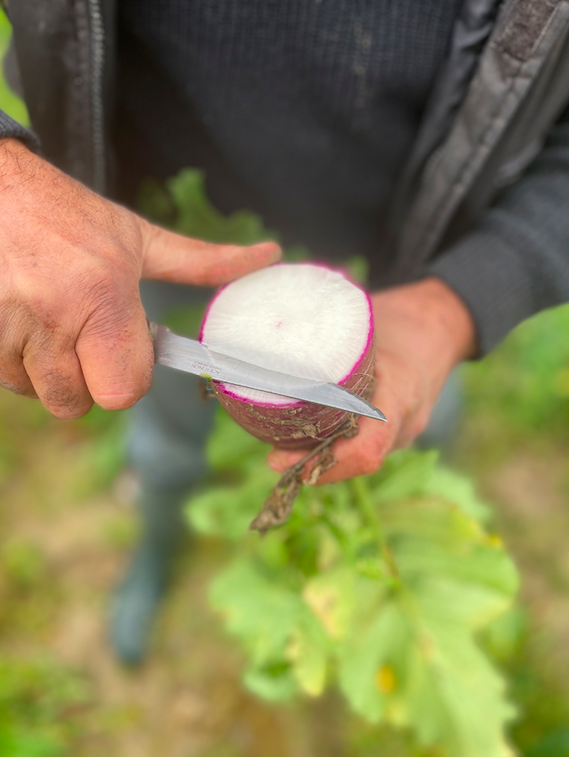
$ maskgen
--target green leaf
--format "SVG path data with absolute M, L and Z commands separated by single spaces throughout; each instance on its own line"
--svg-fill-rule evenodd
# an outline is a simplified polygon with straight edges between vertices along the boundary
M 270 449 L 269 445 L 263 443 L 249 434 L 236 423 L 231 418 L 224 409 L 220 408 L 217 417 L 216 427 L 208 442 L 207 452 L 209 462 L 215 470 L 238 470 L 243 473 L 246 469 L 254 469 L 256 474 L 261 468 L 268 469 L 265 458 Z
M 527 753 L 527 757 L 569 757 L 569 728 L 564 727 L 548 734 L 539 740 Z
M 413 653 L 409 657 L 410 662 L 405 700 L 408 720 L 416 731 L 420 743 L 426 746 L 443 743 L 447 753 L 455 757 L 500 757 L 509 753 L 504 737 L 504 726 L 515 714 L 513 708 L 504 699 L 504 682 L 475 643 L 470 635 L 459 627 L 426 613 L 421 616 L 421 632 L 420 643 L 414 645 Z
M 237 211 L 228 216 L 222 214 L 208 201 L 204 188 L 204 173 L 195 169 L 184 169 L 175 177 L 165 182 L 178 212 L 174 227 L 179 233 L 216 243 L 227 243 L 247 245 L 270 239 L 274 239 L 276 235 L 266 230 L 260 217 L 248 211 Z
M 209 488 L 200 494 L 192 496 L 188 503 L 186 513 L 193 528 L 200 533 L 207 535 L 219 536 L 231 539 L 243 538 L 247 533 L 251 522 L 261 509 L 262 504 L 275 484 L 278 478 L 268 467 L 256 477 L 245 480 L 239 487 L 222 486 Z
M 393 453 L 389 456 L 378 473 L 367 478 L 375 489 L 375 501 L 380 502 L 385 502 L 403 499 L 414 495 L 423 493 L 437 461 L 438 454 L 436 450 L 421 453 L 411 450 L 406 450 Z
M 294 629 L 288 651 L 288 656 L 293 666 L 294 675 L 303 691 L 312 696 L 318 696 L 323 692 L 326 681 L 326 676 L 330 645 L 327 637 L 321 625 L 310 612 L 304 612 L 299 625 Z
M 421 586 L 436 579 L 439 587 L 444 584 L 449 592 L 452 585 L 459 586 L 457 594 L 463 594 L 464 602 L 460 602 L 460 595 L 456 599 L 456 606 L 470 604 L 472 617 L 479 617 L 482 605 L 487 606 L 486 622 L 507 606 L 518 587 L 517 573 L 513 564 L 498 542 L 487 536 L 478 524 L 455 506 L 440 502 L 417 499 L 403 503 L 384 505 L 382 509 L 382 524 L 393 554 L 396 566 L 403 580 L 411 586 Z
M 357 577 L 355 571 L 348 566 L 341 566 L 327 572 L 316 575 L 307 582 L 303 592 L 303 597 L 306 603 L 325 629 L 329 637 L 333 639 L 340 639 L 344 637 L 350 627 L 355 609 L 356 596 L 355 589 Z
M 253 693 L 261 698 L 271 702 L 282 702 L 288 700 L 297 693 L 299 688 L 297 682 L 292 674 L 290 666 L 286 663 L 278 663 L 261 669 L 257 668 L 251 668 L 245 671 L 243 680 L 246 687 Z
M 198 338 L 206 309 L 206 302 L 170 309 L 161 318 L 161 323 L 176 333 L 195 339 Z
M 413 597 L 403 592 L 392 598 L 373 622 L 347 641 L 340 657 L 339 676 L 341 689 L 356 712 L 372 722 L 382 719 L 397 725 L 409 725 L 415 730 L 419 743 L 424 746 L 443 745 L 449 757 L 499 757 L 505 754 L 504 725 L 514 714 L 513 710 L 504 700 L 504 683 L 466 630 L 457 622 L 433 612 L 431 608 L 416 603 Z
M 292 591 L 273 583 L 263 575 L 252 561 L 241 557 L 216 578 L 211 586 L 210 597 L 213 607 L 225 616 L 228 630 L 239 638 L 249 652 L 254 668 L 280 660 L 285 661 L 290 638 L 300 619 L 303 609 L 299 596 Z
M 210 603 L 225 616 L 227 629 L 240 640 L 248 661 L 244 678 L 247 688 L 269 701 L 283 701 L 299 691 L 314 697 L 320 695 L 334 674 L 350 706 L 366 720 L 410 728 L 419 746 L 444 757 L 504 757 L 509 751 L 503 735 L 512 713 L 502 680 L 476 640 L 510 606 L 517 587 L 517 575 L 499 540 L 483 529 L 491 511 L 477 496 L 469 479 L 437 464 L 437 453 L 406 450 L 391 454 L 377 473 L 353 482 L 324 487 L 304 487 L 287 524 L 264 539 L 251 535 L 241 541 L 277 479 L 264 460 L 269 448 L 245 433 L 221 410 L 208 449 L 210 464 L 222 482 L 193 498 L 187 513 L 197 531 L 241 543 L 240 552 L 211 585 Z M 188 169 L 165 185 L 147 186 L 148 207 L 179 232 L 216 242 L 249 243 L 272 237 L 255 215 L 242 212 L 225 217 L 205 197 L 203 175 Z M 566 378 L 557 371 L 559 387 Z
M 483 631 L 482 638 L 485 650 L 490 650 L 493 658 L 503 662 L 511 660 L 520 649 L 528 630 L 528 616 L 525 608 L 518 606 L 513 606 L 507 612 L 503 613 L 493 620 Z
M 490 513 L 488 506 L 481 502 L 477 496 L 472 482 L 466 477 L 441 466 L 436 466 L 432 471 L 426 482 L 423 490 L 424 494 L 440 498 L 455 504 L 471 517 L 481 522 L 485 522 L 489 519 Z
M 355 712 L 373 723 L 378 722 L 383 715 L 386 699 L 399 685 L 399 678 L 403 671 L 407 655 L 410 647 L 408 622 L 401 610 L 395 603 L 390 601 L 383 606 L 381 613 L 377 615 L 367 627 L 356 629 L 350 639 L 346 641 L 339 653 L 339 667 L 338 671 L 340 687 Z M 382 686 L 382 673 L 384 676 L 387 669 L 392 675 L 390 686 Z
M 65 753 L 64 749 L 59 740 L 54 738 L 48 734 L 36 733 L 31 733 L 23 728 L 19 729 L 3 723 L 0 720 L 0 754 L 3 757 L 63 757 Z

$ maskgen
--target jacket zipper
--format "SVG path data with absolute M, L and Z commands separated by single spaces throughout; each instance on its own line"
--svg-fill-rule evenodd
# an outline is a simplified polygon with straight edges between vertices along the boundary
M 103 81 L 105 58 L 105 31 L 101 9 L 100 0 L 88 0 L 91 35 L 91 57 L 92 79 L 91 94 L 92 128 L 93 169 L 92 184 L 96 192 L 103 193 L 105 189 L 106 179 L 105 140 L 103 94 Z

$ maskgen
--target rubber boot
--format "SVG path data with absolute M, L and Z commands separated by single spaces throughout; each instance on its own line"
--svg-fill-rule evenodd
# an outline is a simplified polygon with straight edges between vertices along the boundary
M 186 534 L 183 518 L 183 508 L 189 492 L 185 489 L 159 491 L 146 489 L 141 492 L 138 503 L 143 528 L 140 541 L 135 550 L 123 580 L 114 595 L 111 606 L 110 629 L 110 643 L 117 658 L 126 665 L 135 666 L 143 662 L 147 654 L 154 621 L 171 580 L 175 560 Z

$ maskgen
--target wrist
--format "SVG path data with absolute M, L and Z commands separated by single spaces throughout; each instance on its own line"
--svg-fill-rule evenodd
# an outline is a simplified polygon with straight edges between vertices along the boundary
M 0 185 L 5 185 L 11 183 L 11 178 L 17 175 L 28 174 L 31 160 L 35 157 L 33 152 L 22 142 L 19 139 L 11 137 L 0 138 Z
M 0 153 L 9 155 L 12 154 L 27 153 L 31 152 L 21 140 L 15 137 L 0 137 Z
M 438 328 L 442 335 L 447 339 L 449 347 L 456 363 L 475 357 L 478 352 L 476 326 L 470 310 L 460 296 L 444 281 L 436 277 L 428 277 L 417 283 L 422 289 L 425 299 L 425 308 L 430 317 L 431 328 Z
M 375 293 L 372 298 L 376 327 L 376 337 L 380 345 L 390 349 L 411 349 L 422 356 L 425 364 L 444 366 L 444 370 L 450 372 L 455 365 L 476 355 L 477 351 L 476 328 L 471 314 L 463 300 L 443 281 L 435 277 L 428 277 L 414 283 Z

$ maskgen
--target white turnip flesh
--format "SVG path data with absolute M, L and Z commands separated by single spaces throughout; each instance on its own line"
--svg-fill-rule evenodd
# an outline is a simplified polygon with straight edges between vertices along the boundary
M 315 264 L 279 264 L 252 273 L 223 287 L 213 299 L 205 315 L 199 340 L 210 349 L 268 368 L 296 376 L 340 384 L 361 396 L 369 397 L 372 388 L 375 355 L 373 315 L 369 296 L 340 272 Z M 238 386 L 213 382 L 215 394 L 236 422 L 257 438 L 283 449 L 311 448 L 334 433 L 348 419 L 346 412 Z

